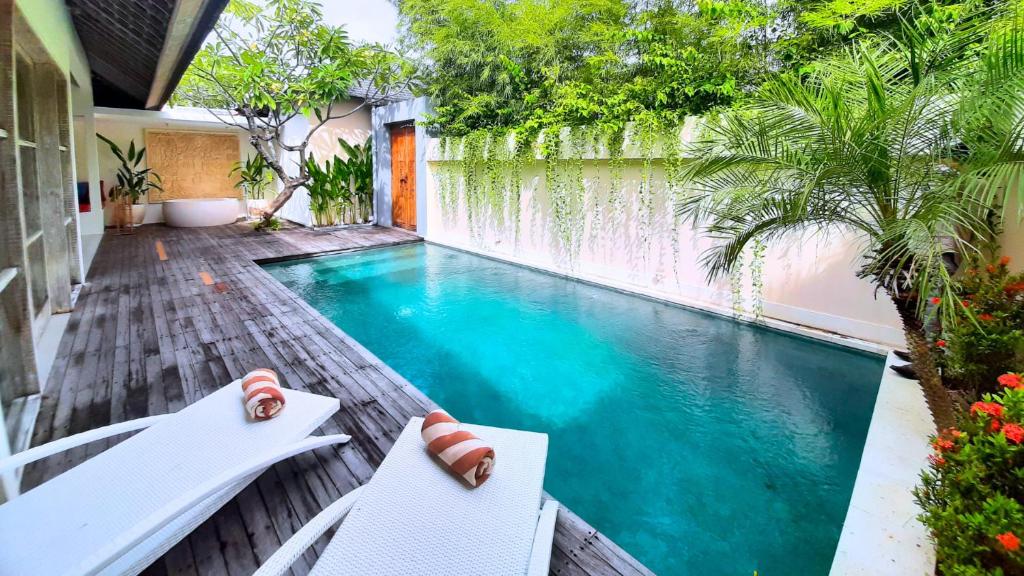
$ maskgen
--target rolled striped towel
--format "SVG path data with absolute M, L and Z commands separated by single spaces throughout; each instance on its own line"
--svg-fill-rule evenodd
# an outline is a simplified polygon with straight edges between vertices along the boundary
M 250 372 L 243 377 L 241 381 L 246 411 L 253 420 L 266 420 L 274 417 L 284 408 L 286 400 L 280 385 L 277 374 L 272 370 L 266 369 L 258 369 Z
M 493 469 L 495 460 L 495 452 L 490 446 L 467 430 L 460 430 L 460 423 L 443 410 L 435 410 L 426 415 L 421 430 L 421 435 L 427 445 L 428 451 L 436 456 L 454 473 L 473 487 L 479 486 L 489 478 Z

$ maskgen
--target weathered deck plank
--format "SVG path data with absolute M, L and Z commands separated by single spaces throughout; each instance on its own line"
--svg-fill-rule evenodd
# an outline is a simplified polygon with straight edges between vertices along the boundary
M 131 236 L 105 236 L 62 340 L 48 383 L 33 441 L 34 445 L 115 422 L 178 410 L 253 368 L 267 366 L 277 370 L 286 386 L 340 398 L 341 410 L 321 428 L 321 433 L 350 433 L 354 439 L 347 445 L 324 448 L 274 465 L 221 510 L 147 570 L 147 575 L 248 575 L 302 525 L 331 502 L 370 478 L 409 418 L 435 407 L 433 402 L 253 262 L 414 241 L 418 238 L 397 228 L 361 227 L 327 232 L 293 228 L 271 234 L 257 233 L 240 224 L 207 229 L 177 229 L 147 225 Z M 631 575 L 651 573 L 570 511 L 560 511 L 551 572 L 560 575 Z M 25 472 L 25 488 L 34 486 L 113 444 L 107 441 L 38 463 Z M 324 538 L 292 567 L 295 574 L 307 573 L 326 543 Z M 168 260 L 160 260 L 154 243 L 161 240 Z M 203 284 L 201 271 L 211 275 L 214 285 Z

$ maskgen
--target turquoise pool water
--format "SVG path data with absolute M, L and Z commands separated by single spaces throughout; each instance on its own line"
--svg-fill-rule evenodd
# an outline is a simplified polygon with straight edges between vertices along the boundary
M 814 576 L 827 574 L 846 512 L 883 365 L 880 358 L 605 289 L 433 245 L 421 244 L 267 265 L 267 270 L 459 419 L 469 422 L 547 432 L 550 436 L 546 490 L 660 575 L 719 576 Z

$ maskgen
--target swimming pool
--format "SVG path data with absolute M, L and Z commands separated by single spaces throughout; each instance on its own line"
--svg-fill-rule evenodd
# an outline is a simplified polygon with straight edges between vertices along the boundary
M 883 365 L 882 358 L 606 289 L 434 245 L 419 244 L 266 265 L 269 272 L 454 415 L 463 421 L 546 432 L 551 436 L 545 489 L 661 576 L 751 576 L 811 576 L 827 574 L 847 509 Z

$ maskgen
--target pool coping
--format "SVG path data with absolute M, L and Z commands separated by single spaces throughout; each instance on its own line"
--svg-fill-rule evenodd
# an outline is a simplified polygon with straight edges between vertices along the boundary
M 926 528 L 917 518 L 921 511 L 911 492 L 918 485 L 920 471 L 928 466 L 927 457 L 931 453 L 929 440 L 935 429 L 923 392 L 916 381 L 901 377 L 887 366 L 907 364 L 890 352 L 887 357 L 850 502 L 829 576 L 932 576 L 935 572 L 935 548 Z

